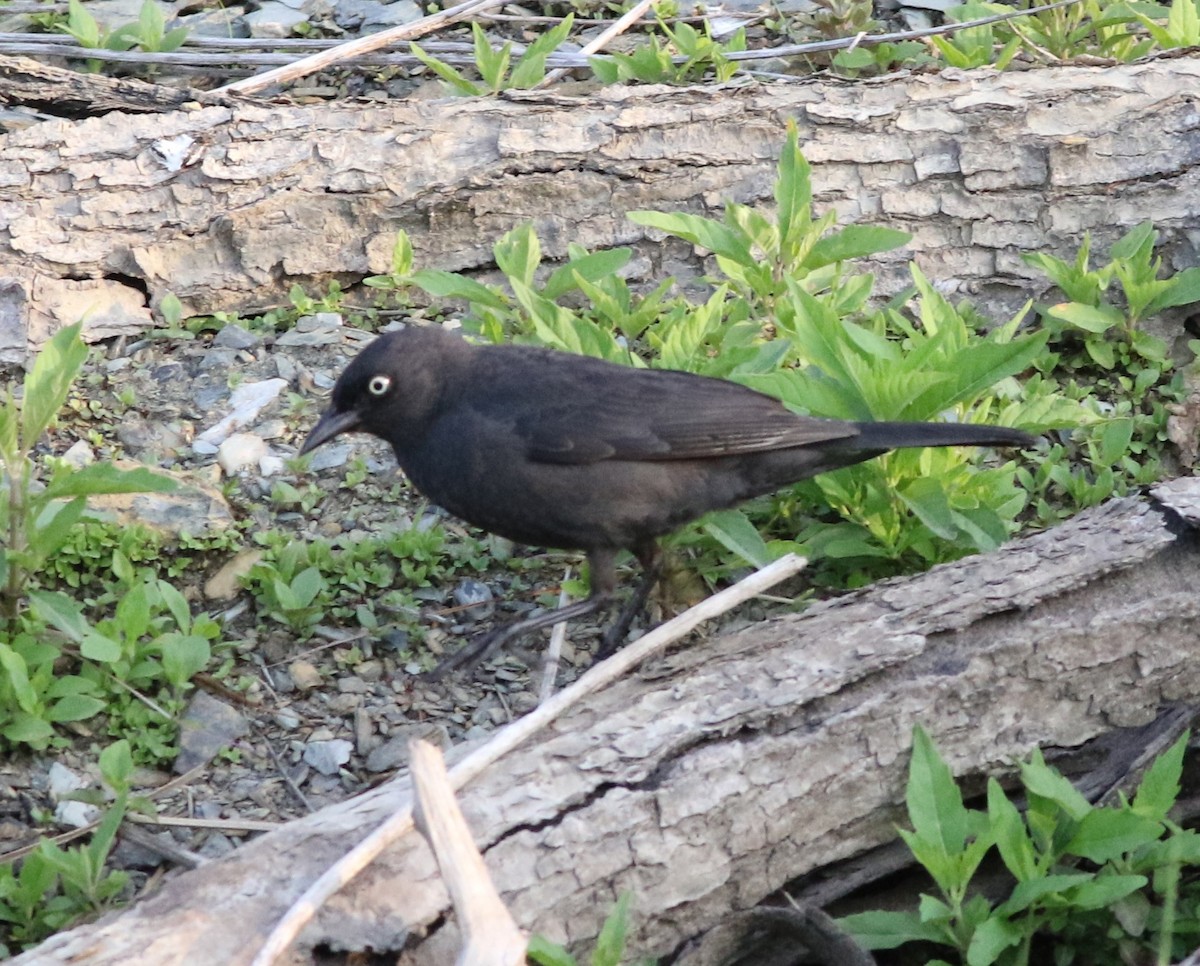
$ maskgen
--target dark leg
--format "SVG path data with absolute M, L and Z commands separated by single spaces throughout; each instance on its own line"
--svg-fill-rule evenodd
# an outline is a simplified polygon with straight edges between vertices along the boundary
M 437 680 L 454 670 L 474 667 L 508 643 L 539 629 L 592 614 L 607 607 L 613 599 L 616 583 L 616 550 L 604 549 L 588 552 L 591 592 L 587 599 L 531 618 L 515 622 L 474 638 L 464 648 L 445 659 L 425 676 L 431 680 Z
M 662 569 L 662 558 L 657 544 L 652 542 L 637 549 L 635 553 L 643 569 L 642 577 L 615 621 L 605 633 L 595 656 L 596 661 L 608 658 L 622 645 L 632 623 L 636 616 L 643 610 L 650 593 L 661 575 Z

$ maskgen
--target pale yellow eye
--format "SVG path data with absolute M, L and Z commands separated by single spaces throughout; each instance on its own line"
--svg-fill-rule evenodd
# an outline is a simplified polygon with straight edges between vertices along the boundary
M 367 387 L 370 394 L 376 397 L 380 397 L 386 394 L 391 385 L 391 381 L 390 377 L 383 375 L 375 375 L 369 382 Z

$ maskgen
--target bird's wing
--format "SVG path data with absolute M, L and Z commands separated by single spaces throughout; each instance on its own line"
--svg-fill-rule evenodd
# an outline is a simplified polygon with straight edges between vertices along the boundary
M 787 448 L 859 435 L 852 423 L 812 419 L 792 413 L 775 399 L 734 383 L 675 372 L 605 368 L 602 379 L 588 380 L 585 370 L 577 371 L 563 392 L 553 377 L 526 388 L 525 401 L 513 413 L 515 430 L 526 445 L 527 458 L 538 462 L 578 464 L 610 460 L 650 461 L 711 458 Z

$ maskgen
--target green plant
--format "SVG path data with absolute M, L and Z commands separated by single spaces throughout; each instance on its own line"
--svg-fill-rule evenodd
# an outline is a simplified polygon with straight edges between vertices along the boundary
M 181 27 L 167 31 L 164 13 L 153 0 L 144 0 L 137 21 L 109 31 L 102 27 L 79 0 L 69 0 L 68 14 L 65 23 L 56 23 L 55 28 L 72 36 L 80 46 L 87 48 L 122 51 L 137 47 L 148 53 L 172 52 L 182 45 L 188 34 L 187 28 Z M 89 63 L 89 70 L 99 70 L 100 62 L 93 58 Z
M 1123 797 L 1115 807 L 1093 806 L 1036 752 L 1019 769 L 1028 805 L 1023 816 L 995 779 L 989 779 L 986 812 L 967 808 L 950 771 L 923 730 L 915 728 L 906 799 L 912 830 L 899 833 L 937 887 L 937 895 L 922 895 L 917 912 L 866 912 L 840 921 L 868 949 L 894 948 L 909 942 L 926 942 L 952 948 L 968 966 L 1018 966 L 1052 961 L 1058 966 L 1115 966 L 1145 959 L 1147 952 L 1164 966 L 1192 950 L 1200 923 L 1194 917 L 1195 895 L 1180 903 L 1178 890 L 1181 868 L 1200 864 L 1200 834 L 1181 829 L 1167 817 L 1179 793 L 1186 734 L 1148 768 L 1131 803 Z M 972 890 L 972 881 L 984 858 L 994 848 L 1011 878 L 1010 893 L 998 903 Z
M 114 796 L 87 844 L 63 848 L 47 838 L 23 860 L 18 872 L 9 862 L 0 866 L 0 920 L 7 924 L 7 940 L 22 948 L 31 947 L 82 918 L 110 908 L 126 890 L 129 880 L 127 872 L 108 870 L 107 864 L 119 826 L 130 808 L 145 808 L 145 800 L 131 796 L 133 761 L 128 741 L 117 741 L 100 754 L 99 763 L 102 778 Z M 76 794 L 78 798 L 103 804 L 102 795 Z M 0 954 L 11 953 L 6 944 L 0 946 Z
M 1139 36 L 1134 30 L 1138 20 L 1125 3 L 1101 5 L 1100 0 L 1083 0 L 1069 6 L 1041 10 L 1028 16 L 1009 21 L 1007 27 L 1022 40 L 1023 50 L 1044 57 L 1046 53 L 1059 60 L 1067 60 L 1081 56 L 1102 56 L 1126 62 L 1142 57 L 1152 49 L 1154 42 Z
M 1074 440 L 1079 457 L 1066 450 L 1052 451 L 1038 473 L 1039 479 L 1025 478 L 1033 493 L 1052 497 L 1043 509 L 1054 503 L 1078 508 L 1158 479 L 1167 444 L 1168 406 L 1182 395 L 1182 382 L 1164 341 L 1144 330 L 1145 321 L 1166 308 L 1200 301 L 1200 269 L 1191 268 L 1161 279 L 1162 260 L 1153 253 L 1159 235 L 1147 221 L 1128 232 L 1110 247 L 1107 263 L 1091 267 L 1091 235 L 1086 235 L 1073 262 L 1043 253 L 1025 254 L 1024 261 L 1044 272 L 1068 301 L 1038 308 L 1053 351 L 1037 361 L 1038 369 L 1064 386 L 1064 391 L 1095 413 L 1090 429 Z M 1109 294 L 1114 282 L 1119 290 L 1117 299 Z
M 575 15 L 570 14 L 559 24 L 542 34 L 527 47 L 515 66 L 511 65 L 512 43 L 507 43 L 498 51 L 493 49 L 479 23 L 472 23 L 475 65 L 484 84 L 476 84 L 456 69 L 426 52 L 416 43 L 411 43 L 411 52 L 448 85 L 453 92 L 467 96 L 480 96 L 511 89 L 530 89 L 540 84 L 546 75 L 546 59 L 568 37 Z
M 739 28 L 726 43 L 713 39 L 706 23 L 703 34 L 684 22 L 672 29 L 660 19 L 657 26 L 668 38 L 665 45 L 652 35 L 648 43 L 639 45 L 631 54 L 615 53 L 589 57 L 589 63 L 595 76 L 603 83 L 610 84 L 632 81 L 647 83 L 683 84 L 697 82 L 711 73 L 717 82 L 725 82 L 735 75 L 740 66 L 725 55 L 746 50 L 745 30 Z
M 1195 0 L 1173 0 L 1169 9 L 1165 24 L 1161 24 L 1140 11 L 1134 13 L 1138 20 L 1149 32 L 1158 46 L 1164 49 L 1173 49 L 1200 45 L 1200 17 Z
M 962 27 L 945 36 L 933 36 L 929 40 L 949 66 L 966 69 L 991 65 L 1001 70 L 1008 66 L 1021 48 L 1021 37 L 1012 36 L 1007 24 L 979 24 L 974 26 Z M 960 23 L 984 18 L 1009 11 L 1007 6 L 971 1 L 948 11 L 949 16 Z
M 29 578 L 43 567 L 49 557 L 63 544 L 84 516 L 88 496 L 113 493 L 164 492 L 174 489 L 174 482 L 143 468 L 124 470 L 107 463 L 97 463 L 78 469 L 56 464 L 44 486 L 36 480 L 32 451 L 66 401 L 72 384 L 87 357 L 87 349 L 80 336 L 80 324 L 61 329 L 39 354 L 24 381 L 22 400 L 18 406 L 10 391 L 0 406 L 0 460 L 4 471 L 0 481 L 0 532 L 6 536 L 0 547 L 0 619 L 10 632 L 20 611 Z
M 591 966 L 620 966 L 627 945 L 629 907 L 632 899 L 632 892 L 623 892 L 605 921 L 599 934 L 590 960 Z M 527 958 L 540 966 L 578 966 L 579 961 L 563 947 L 535 934 L 530 939 L 527 951 Z M 648 958 L 637 959 L 639 966 L 653 966 L 655 960 Z

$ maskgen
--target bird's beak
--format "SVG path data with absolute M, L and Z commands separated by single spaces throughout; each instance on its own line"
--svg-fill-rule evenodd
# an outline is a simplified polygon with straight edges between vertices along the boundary
M 306 454 L 337 436 L 343 433 L 357 429 L 360 423 L 359 414 L 353 410 L 342 412 L 329 408 L 321 417 L 306 439 L 300 450 L 299 455 Z

